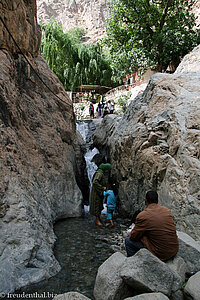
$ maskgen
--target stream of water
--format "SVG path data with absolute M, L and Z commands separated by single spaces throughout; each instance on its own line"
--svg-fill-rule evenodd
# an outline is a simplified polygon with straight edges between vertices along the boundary
M 45 293 L 54 294 L 62 294 L 71 291 L 76 291 L 92 299 L 93 299 L 93 291 L 96 275 L 99 267 L 109 256 L 113 254 L 112 246 L 117 242 L 113 239 L 115 235 L 121 232 L 119 220 L 115 220 L 115 227 L 111 229 L 106 227 L 100 228 L 95 225 L 94 218 L 87 213 L 84 217 L 78 218 L 73 218 L 62 220 L 56 223 L 54 229 L 57 239 L 55 246 L 54 253 L 61 266 L 61 270 L 58 274 L 51 278 L 40 282 L 23 289 L 23 292 L 31 294 L 36 293 L 41 294 Z M 52 299 L 51 295 L 48 299 Z
M 96 276 L 99 266 L 113 253 L 112 246 L 116 244 L 115 235 L 121 233 L 120 220 L 114 220 L 116 226 L 112 229 L 105 227 L 100 228 L 96 226 L 94 220 L 95 218 L 87 213 L 85 213 L 83 217 L 77 218 L 71 218 L 59 221 L 55 224 L 54 229 L 57 239 L 54 250 L 54 254 L 61 266 L 61 270 L 58 274 L 51 278 L 25 288 L 21 291 L 30 294 L 36 293 L 40 294 L 45 293 L 51 296 L 45 299 L 52 299 L 54 294 L 62 294 L 71 291 L 78 291 L 93 300 L 93 290 Z M 94 155 L 99 151 L 96 149 L 89 149 L 89 147 L 85 157 L 89 180 L 91 184 L 93 175 L 97 167 L 91 160 Z M 89 123 L 79 123 L 79 129 L 85 141 L 86 141 L 90 133 L 88 127 Z M 103 217 L 105 223 L 105 214 Z M 87 211 L 88 207 L 84 210 Z

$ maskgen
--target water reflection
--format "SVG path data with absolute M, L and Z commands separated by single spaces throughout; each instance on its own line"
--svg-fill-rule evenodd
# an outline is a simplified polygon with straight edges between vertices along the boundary
M 55 226 L 55 233 L 58 239 L 55 245 L 54 253 L 62 268 L 60 272 L 55 276 L 49 279 L 33 285 L 22 290 L 28 293 L 32 293 L 37 292 L 38 294 L 46 292 L 57 294 L 59 294 L 71 291 L 78 291 L 93 300 L 93 290 L 96 276 L 99 266 L 113 253 L 109 246 L 112 244 L 112 235 L 121 231 L 115 220 L 116 227 L 113 229 L 96 227 L 92 216 L 86 214 L 86 216 L 82 218 L 72 218 L 60 221 Z M 52 297 L 47 298 L 52 300 Z

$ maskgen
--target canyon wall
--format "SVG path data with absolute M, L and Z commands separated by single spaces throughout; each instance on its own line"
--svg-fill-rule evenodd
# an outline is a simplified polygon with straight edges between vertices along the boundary
M 36 22 L 36 1 L 0 0 L 1 16 L 21 49 L 31 63 L 31 67 L 8 33 L 0 19 L 0 141 L 0 226 L 1 230 L 0 243 L 0 293 L 12 292 L 16 289 L 52 276 L 59 271 L 60 267 L 53 254 L 53 247 L 56 239 L 53 229 L 53 223 L 60 218 L 80 216 L 82 212 L 82 204 L 83 196 L 77 183 L 83 175 L 85 164 L 81 146 L 83 142 L 76 130 L 74 115 L 71 101 L 57 77 L 48 67 L 45 61 L 38 53 L 41 34 Z
M 37 0 L 38 10 L 38 19 L 39 23 L 47 23 L 52 17 L 62 25 L 64 32 L 76 27 L 84 28 L 86 32 L 85 39 L 86 42 L 95 42 L 104 36 L 105 32 L 105 21 L 108 13 L 107 0 L 70 0 L 66 1 L 58 0 Z
M 86 32 L 85 37 L 85 42 L 95 43 L 105 35 L 105 27 L 106 19 L 108 16 L 108 12 L 109 0 L 37 0 L 38 14 L 38 23 L 47 23 L 52 17 L 63 26 L 63 30 L 67 31 L 75 27 L 84 28 Z M 198 0 L 194 5 L 193 11 L 197 18 L 196 23 L 198 28 L 200 23 L 200 4 Z
M 37 56 L 39 50 L 41 37 L 41 33 L 40 28 L 37 23 L 37 16 L 36 1 L 34 0 L 27 1 L 15 0 L 0 0 L 0 6 L 1 16 L 5 23 L 8 28 L 17 42 L 22 51 L 26 54 L 30 54 L 33 56 Z M 20 52 L 10 36 L 2 22 L 0 20 L 0 49 L 4 49 L 8 50 L 14 54 Z
M 151 77 L 148 85 L 143 94 L 132 100 L 123 116 L 111 115 L 106 116 L 101 123 L 97 125 L 94 134 L 94 145 L 109 159 L 113 166 L 112 173 L 115 179 L 119 184 L 120 212 L 125 216 L 131 216 L 138 210 L 144 209 L 144 198 L 147 190 L 154 189 L 158 191 L 160 204 L 170 208 L 175 219 L 178 229 L 187 233 L 196 239 L 200 239 L 200 194 L 199 190 L 200 182 L 200 124 L 199 120 L 200 112 L 200 45 L 183 59 L 175 74 L 167 74 L 157 73 Z

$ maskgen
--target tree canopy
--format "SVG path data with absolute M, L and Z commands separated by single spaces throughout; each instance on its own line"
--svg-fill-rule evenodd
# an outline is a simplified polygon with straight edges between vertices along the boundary
M 109 61 L 104 54 L 100 44 L 84 44 L 81 40 L 84 34 L 84 30 L 79 28 L 71 30 L 66 33 L 63 32 L 62 26 L 52 19 L 48 24 L 43 24 L 41 25 L 43 32 L 41 47 L 41 54 L 46 60 L 51 69 L 55 72 L 67 90 L 71 90 L 74 91 L 80 84 L 92 84 L 113 86 L 114 82 L 111 80 L 112 72 Z
M 106 26 L 107 35 L 105 41 L 110 50 L 111 56 L 113 63 L 113 70 L 116 77 L 128 73 L 133 72 L 140 67 L 154 66 L 160 71 L 165 71 L 170 64 L 176 68 L 179 63 L 181 58 L 196 46 L 200 41 L 199 29 L 195 29 L 195 16 L 191 11 L 194 4 L 195 0 L 112 0 L 109 5 L 110 14 Z

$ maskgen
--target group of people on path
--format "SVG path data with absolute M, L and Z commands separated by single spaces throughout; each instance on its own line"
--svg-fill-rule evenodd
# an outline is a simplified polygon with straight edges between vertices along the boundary
M 146 193 L 144 200 L 147 208 L 141 212 L 140 211 L 136 217 L 134 226 L 125 240 L 125 247 L 128 257 L 132 256 L 142 248 L 146 248 L 153 254 L 163 261 L 165 261 L 173 257 L 178 252 L 179 246 L 178 238 L 176 232 L 176 227 L 171 212 L 167 207 L 161 206 L 158 203 L 158 195 L 156 191 L 151 190 Z M 117 186 L 112 181 L 109 175 L 112 168 L 111 164 L 107 163 L 101 163 L 93 177 L 90 204 L 90 213 L 96 217 L 95 221 L 97 226 L 103 226 L 101 219 L 101 212 L 103 209 L 103 202 L 106 198 L 107 214 L 107 219 L 109 223 L 109 227 L 114 227 L 113 218 L 113 213 L 116 207 L 117 195 Z
M 100 101 L 97 105 L 96 110 L 98 114 L 99 119 L 100 118 L 103 117 L 108 114 L 113 114 L 114 112 L 114 102 L 113 102 L 109 100 L 110 101 L 100 103 Z M 90 119 L 94 118 L 95 116 L 95 109 L 93 103 L 91 103 L 89 107 L 89 111 Z

